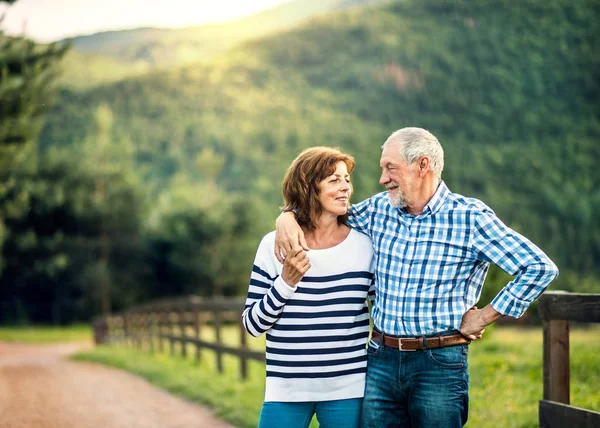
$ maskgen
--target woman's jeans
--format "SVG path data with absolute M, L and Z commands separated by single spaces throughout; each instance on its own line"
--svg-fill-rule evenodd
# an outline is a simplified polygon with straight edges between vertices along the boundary
M 466 423 L 468 415 L 468 344 L 420 351 L 403 351 L 383 345 L 371 339 L 369 343 L 366 387 L 361 419 L 361 427 L 366 428 L 404 427 L 417 428 L 460 428 Z
M 359 426 L 362 398 L 349 399 L 315 402 L 264 402 L 260 417 L 259 428 L 304 428 L 308 427 L 314 414 L 316 414 L 318 420 L 321 428 L 358 428 Z

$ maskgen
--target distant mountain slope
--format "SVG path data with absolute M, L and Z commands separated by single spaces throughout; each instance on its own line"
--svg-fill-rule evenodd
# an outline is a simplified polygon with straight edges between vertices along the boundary
M 74 50 L 70 50 L 62 61 L 60 67 L 61 73 L 57 83 L 62 87 L 67 87 L 72 90 L 86 90 L 97 85 L 113 83 L 123 79 L 144 74 L 150 70 L 150 66 L 141 60 L 136 63 L 126 62 L 122 62 L 112 57 L 88 53 L 84 53 Z
M 528 235 L 559 262 L 559 267 L 584 275 L 592 272 L 600 276 L 600 235 L 596 234 L 600 199 L 600 175 L 595 167 L 600 155 L 600 58 L 597 54 L 597 36 L 600 32 L 600 11 L 596 0 L 538 0 L 426 1 L 406 0 L 383 6 L 340 13 L 315 20 L 295 30 L 245 44 L 207 65 L 196 65 L 128 80 L 80 94 L 64 92 L 61 103 L 51 112 L 41 138 L 42 148 L 62 146 L 76 150 L 84 139 L 94 133 L 94 109 L 104 103 L 114 111 L 113 141 L 134 144 L 133 156 L 149 188 L 167 188 L 183 177 L 194 182 L 213 180 L 228 192 L 241 192 L 275 209 L 280 201 L 279 186 L 286 166 L 301 149 L 315 145 L 340 146 L 354 154 L 359 162 L 353 178 L 359 199 L 382 190 L 377 183 L 380 146 L 392 130 L 409 125 L 429 128 L 443 143 L 447 157 L 444 178 L 454 191 L 484 199 L 505 221 Z M 270 228 L 270 219 L 255 219 Z M 210 159 L 222 159 L 222 168 Z
M 168 29 L 146 28 L 98 33 L 93 35 L 76 37 L 71 40 L 76 51 L 112 56 L 122 62 L 144 62 L 151 66 L 161 67 L 186 64 L 202 61 L 214 54 L 225 50 L 242 41 L 271 34 L 275 32 L 290 28 L 314 16 L 333 11 L 357 6 L 383 3 L 388 0 L 293 0 L 277 7 L 254 15 L 230 22 L 180 29 Z

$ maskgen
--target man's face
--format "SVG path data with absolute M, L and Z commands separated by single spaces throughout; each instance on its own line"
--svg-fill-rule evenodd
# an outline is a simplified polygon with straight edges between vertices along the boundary
M 382 173 L 379 183 L 385 186 L 388 190 L 388 195 L 391 205 L 403 209 L 410 205 L 411 198 L 415 190 L 415 181 L 418 176 L 418 171 L 416 167 L 416 163 L 410 165 L 400 157 L 398 143 L 393 142 L 387 145 L 383 150 L 380 162 Z

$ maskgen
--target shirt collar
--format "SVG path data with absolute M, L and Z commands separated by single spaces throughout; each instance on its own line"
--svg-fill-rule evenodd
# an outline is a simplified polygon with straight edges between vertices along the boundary
M 450 191 L 441 178 L 439 181 L 437 190 L 429 201 L 424 208 L 422 213 L 417 216 L 408 213 L 403 209 L 400 210 L 403 214 L 412 217 L 426 217 L 435 213 L 440 210 L 443 205 L 450 194 Z
M 450 193 L 449 189 L 445 184 L 443 180 L 440 180 L 437 189 L 435 193 L 424 208 L 422 215 L 431 215 L 439 211 L 442 206 L 446 200 Z

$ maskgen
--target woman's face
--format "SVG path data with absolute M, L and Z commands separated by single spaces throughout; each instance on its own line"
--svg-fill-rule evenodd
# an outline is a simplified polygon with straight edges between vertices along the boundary
M 352 189 L 350 185 L 350 177 L 348 172 L 346 163 L 341 161 L 336 164 L 335 172 L 318 183 L 319 193 L 319 200 L 324 214 L 329 214 L 337 216 L 346 214 L 348 207 Z

